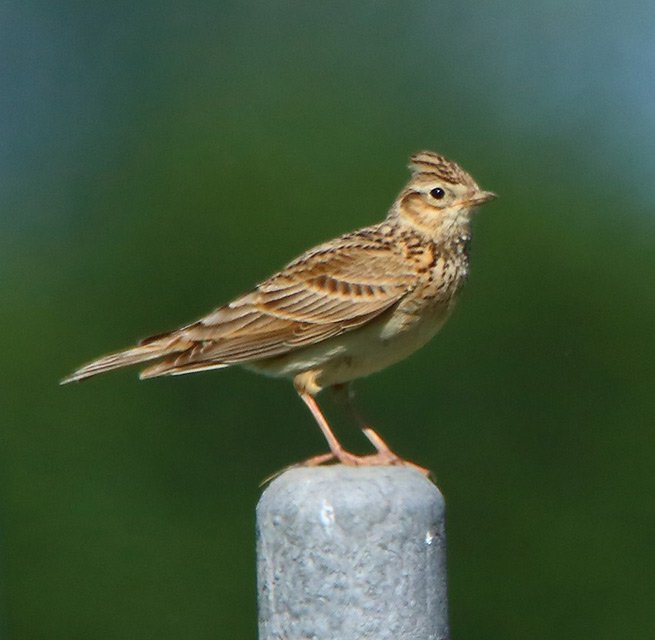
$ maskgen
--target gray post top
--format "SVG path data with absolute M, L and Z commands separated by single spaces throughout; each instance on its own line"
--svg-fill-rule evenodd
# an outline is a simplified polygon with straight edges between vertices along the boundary
M 437 488 L 417 471 L 407 467 L 352 467 L 334 466 L 291 469 L 275 479 L 264 492 L 257 507 L 258 539 L 258 572 L 261 640 L 292 640 L 310 638 L 314 640 L 441 640 L 448 637 L 445 555 L 444 500 Z
M 276 513 L 281 509 L 287 517 L 299 510 L 306 511 L 316 507 L 327 523 L 331 519 L 330 512 L 336 517 L 336 513 L 349 514 L 349 519 L 339 524 L 349 528 L 356 528 L 360 518 L 356 517 L 359 510 L 366 508 L 366 521 L 369 526 L 376 521 L 382 521 L 389 517 L 393 511 L 398 511 L 397 516 L 425 514 L 442 519 L 445 508 L 444 499 L 436 486 L 416 470 L 401 466 L 384 466 L 350 467 L 342 465 L 302 467 L 289 469 L 272 481 L 262 495 L 257 508 L 258 513 L 267 511 L 273 506 Z

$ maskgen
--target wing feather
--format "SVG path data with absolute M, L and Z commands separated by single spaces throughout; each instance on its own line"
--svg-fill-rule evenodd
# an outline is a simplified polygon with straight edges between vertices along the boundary
M 309 251 L 248 293 L 213 311 L 198 321 L 175 331 L 145 339 L 135 348 L 98 361 L 77 372 L 69 379 L 81 379 L 102 371 L 147 360 L 160 360 L 142 371 L 141 377 L 179 374 L 269 358 L 296 350 L 358 328 L 391 308 L 413 289 L 417 280 L 401 251 L 380 232 L 378 226 L 354 232 Z
M 277 356 L 321 341 L 354 329 L 375 318 L 400 301 L 415 285 L 416 275 L 407 268 L 403 257 L 391 243 L 368 238 L 364 244 L 360 236 L 353 234 L 308 252 L 267 280 L 259 284 L 256 289 L 215 310 L 197 322 L 181 330 L 179 337 L 185 341 L 202 342 L 205 346 L 201 349 L 192 348 L 172 356 L 146 370 L 144 376 L 175 374 L 215 367 L 215 363 L 236 364 Z

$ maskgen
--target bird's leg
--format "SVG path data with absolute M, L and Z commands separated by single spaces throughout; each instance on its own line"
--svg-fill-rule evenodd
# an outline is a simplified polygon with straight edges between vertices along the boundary
M 403 459 L 392 451 L 384 441 L 374 430 L 364 423 L 352 402 L 352 394 L 345 384 L 332 389 L 337 393 L 342 393 L 345 389 L 348 408 L 355 417 L 365 435 L 377 450 L 376 454 L 365 456 L 359 456 L 346 451 L 336 437 L 313 395 L 301 384 L 297 384 L 296 389 L 300 397 L 305 403 L 314 417 L 328 444 L 330 452 L 314 456 L 298 464 L 287 467 L 266 478 L 262 484 L 266 484 L 289 469 L 304 466 L 317 466 L 335 460 L 347 466 L 378 466 L 391 465 L 408 466 L 415 469 L 427 477 L 432 476 L 430 471 L 411 462 Z
M 402 465 L 411 466 L 427 476 L 431 475 L 430 470 L 403 459 L 390 449 L 387 444 L 375 430 L 371 428 L 363 418 L 354 403 L 354 393 L 352 387 L 348 382 L 344 384 L 333 385 L 332 390 L 336 398 L 344 404 L 355 420 L 366 437 L 376 449 L 377 455 L 366 457 L 377 461 L 370 464 Z
M 340 457 L 345 451 L 334 434 L 315 399 L 310 393 L 305 390 L 297 389 L 300 397 L 308 407 L 314 417 L 326 440 L 330 449 L 330 453 L 317 455 L 304 462 L 303 465 L 310 466 L 314 466 L 322 464 L 335 458 L 341 461 Z
M 376 431 L 372 429 L 364 419 L 357 408 L 354 403 L 354 392 L 351 384 L 346 383 L 331 386 L 335 397 L 339 402 L 345 406 L 356 422 L 363 433 L 379 453 L 384 456 L 388 457 L 390 461 L 394 459 L 400 459 L 389 447 Z
M 377 455 L 371 456 L 357 456 L 345 450 L 336 438 L 315 399 L 307 390 L 302 389 L 298 389 L 298 393 L 310 410 L 328 443 L 330 450 L 330 454 L 325 454 L 311 458 L 303 463 L 303 465 L 312 466 L 322 463 L 334 458 L 339 462 L 345 465 L 353 466 L 393 464 L 392 460 L 384 459 L 379 459 Z
M 359 456 L 346 451 L 336 437 L 312 393 L 301 383 L 296 383 L 296 389 L 300 397 L 310 410 L 323 434 L 331 452 L 314 456 L 300 463 L 286 467 L 265 479 L 262 484 L 267 483 L 290 469 L 305 466 L 318 466 L 327 462 L 336 461 L 348 466 L 381 466 L 390 465 L 407 466 L 415 469 L 427 477 L 432 477 L 430 470 L 403 459 L 392 451 L 380 436 L 373 429 L 366 425 L 352 403 L 352 395 L 346 385 L 340 385 L 332 389 L 337 393 L 346 392 L 347 406 L 358 422 L 364 434 L 377 450 L 376 454 L 365 456 Z
M 426 476 L 430 475 L 429 471 L 401 458 L 392 451 L 373 429 L 362 423 L 360 417 L 358 419 L 366 436 L 376 448 L 377 454 L 365 456 L 358 456 L 345 450 L 334 434 L 314 397 L 314 393 L 320 392 L 320 387 L 316 383 L 312 376 L 297 376 L 294 383 L 299 395 L 312 413 L 328 444 L 331 453 L 311 457 L 299 466 L 316 466 L 335 459 L 342 464 L 350 466 L 391 465 L 401 465 L 413 467 Z

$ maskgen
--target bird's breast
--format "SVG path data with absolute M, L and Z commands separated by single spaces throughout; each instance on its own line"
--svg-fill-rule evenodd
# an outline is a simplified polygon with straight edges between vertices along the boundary
M 358 328 L 306 347 L 272 358 L 251 363 L 247 367 L 275 376 L 292 377 L 309 372 L 319 388 L 343 383 L 376 372 L 404 359 L 424 345 L 439 331 L 452 311 L 458 290 L 466 278 L 467 260 L 463 254 L 445 253 L 437 256 L 430 266 L 418 279 L 413 289 L 398 303 L 378 317 Z

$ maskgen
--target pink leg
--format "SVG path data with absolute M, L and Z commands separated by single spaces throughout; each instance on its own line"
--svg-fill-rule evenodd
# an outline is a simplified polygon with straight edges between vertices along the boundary
M 366 456 L 358 456 L 346 451 L 337 439 L 320 409 L 314 397 L 305 390 L 298 389 L 298 393 L 310 410 L 328 443 L 330 453 L 311 458 L 302 464 L 309 466 L 315 466 L 334 459 L 345 465 L 351 466 L 396 465 L 410 466 L 418 470 L 425 475 L 430 475 L 430 471 L 401 458 L 391 450 L 377 433 L 368 426 L 362 426 L 362 431 L 377 450 L 377 454 Z
M 339 456 L 344 450 L 331 429 L 326 419 L 322 413 L 314 397 L 306 391 L 298 391 L 301 398 L 309 408 L 323 434 L 326 439 L 331 452 L 331 457 L 339 458 Z
M 353 400 L 354 396 L 350 384 L 346 383 L 344 384 L 335 385 L 331 388 L 336 396 L 341 399 L 358 424 L 363 433 L 375 448 L 379 454 L 386 457 L 390 460 L 401 460 L 399 456 L 393 452 L 377 432 L 371 428 L 363 418 L 356 407 Z

